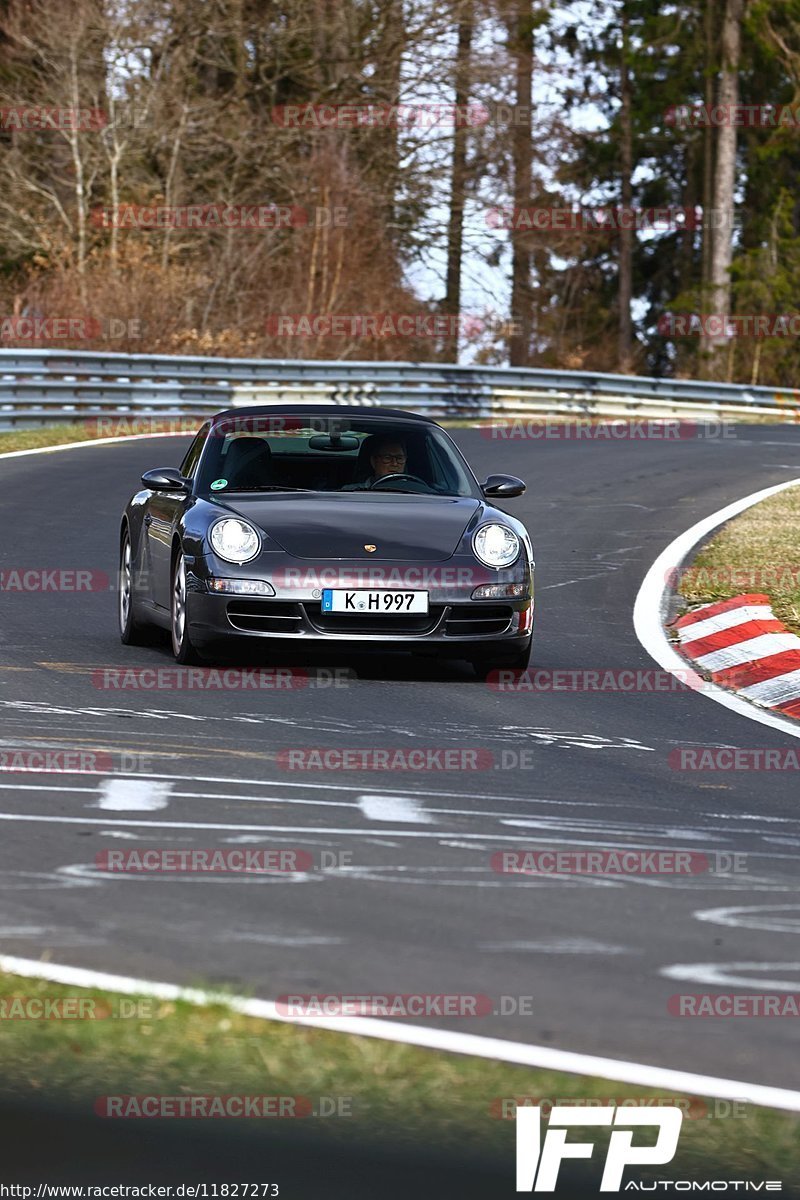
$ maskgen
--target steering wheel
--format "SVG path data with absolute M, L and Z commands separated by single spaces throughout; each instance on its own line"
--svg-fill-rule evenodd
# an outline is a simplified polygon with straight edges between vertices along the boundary
M 370 490 L 379 489 L 381 485 L 389 481 L 405 480 L 420 484 L 429 491 L 431 490 L 429 484 L 418 476 L 408 473 L 402 472 L 382 476 L 375 480 L 370 485 Z

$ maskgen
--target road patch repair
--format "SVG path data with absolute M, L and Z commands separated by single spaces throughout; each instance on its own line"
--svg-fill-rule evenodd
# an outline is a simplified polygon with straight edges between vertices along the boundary
M 701 672 L 717 685 L 732 691 L 755 704 L 800 720 L 800 638 L 776 618 L 768 596 L 760 593 L 749 593 L 700 606 L 674 620 L 669 627 L 677 634 L 680 652 Z

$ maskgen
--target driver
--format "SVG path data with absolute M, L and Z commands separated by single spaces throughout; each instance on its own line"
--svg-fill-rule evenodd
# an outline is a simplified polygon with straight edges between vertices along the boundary
M 353 491 L 368 490 L 383 478 L 406 473 L 407 457 L 407 447 L 403 438 L 389 433 L 384 435 L 371 435 L 362 445 L 365 454 L 368 454 L 372 473 L 366 478 L 344 486 L 341 491 Z
M 407 460 L 407 453 L 404 441 L 391 437 L 379 440 L 376 444 L 370 457 L 370 462 L 373 473 L 365 482 L 367 486 L 371 486 L 377 480 L 386 476 L 405 472 Z

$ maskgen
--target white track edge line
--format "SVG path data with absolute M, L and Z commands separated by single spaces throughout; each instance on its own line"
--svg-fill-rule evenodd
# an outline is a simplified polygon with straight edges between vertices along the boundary
M 667 572 L 677 570 L 699 542 L 715 529 L 755 504 L 791 487 L 800 485 L 800 479 L 797 478 L 763 489 L 737 500 L 691 526 L 677 537 L 660 553 L 647 572 L 637 595 L 633 611 L 633 623 L 637 638 L 645 650 L 660 666 L 681 678 L 680 672 L 685 672 L 687 661 L 670 642 L 662 625 L 667 613 L 670 589 Z M 702 694 L 738 714 L 781 731 L 795 738 L 800 738 L 800 723 L 760 709 L 750 702 L 711 683 L 705 683 Z
M 199 1006 L 217 1003 L 245 1016 L 366 1037 L 435 1050 L 572 1074 L 598 1076 L 609 1080 L 652 1088 L 667 1087 L 688 1095 L 741 1101 L 761 1106 L 800 1113 L 800 1092 L 780 1088 L 533 1045 L 498 1038 L 414 1025 L 406 1025 L 386 1019 L 359 1017 L 293 1017 L 279 1011 L 274 1001 L 225 995 L 65 965 L 0 955 L 0 970 L 28 978 L 37 978 L 60 984 L 185 1002 Z

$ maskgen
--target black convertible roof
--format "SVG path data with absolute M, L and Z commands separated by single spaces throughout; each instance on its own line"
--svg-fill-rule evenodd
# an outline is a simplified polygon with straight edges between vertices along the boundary
M 399 420 L 429 424 L 437 424 L 432 418 L 403 410 L 392 409 L 379 406 L 364 406 L 329 404 L 294 404 L 289 402 L 265 405 L 241 406 L 227 409 L 214 414 L 212 419 L 215 423 L 220 420 L 247 416 L 289 415 L 344 416 L 363 418 L 384 418 L 395 421 Z

